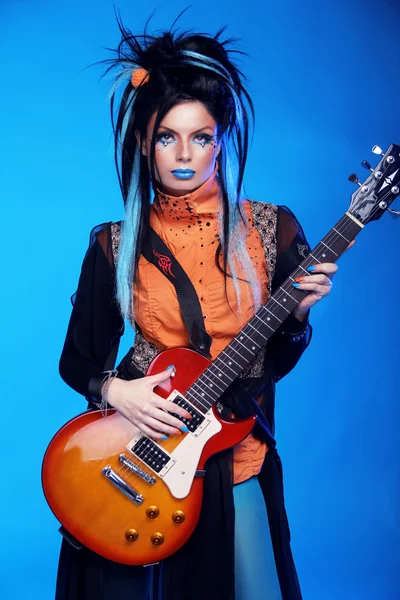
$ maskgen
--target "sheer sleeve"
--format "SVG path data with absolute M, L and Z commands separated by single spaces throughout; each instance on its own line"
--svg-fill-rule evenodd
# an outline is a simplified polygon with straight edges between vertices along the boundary
M 267 347 L 267 360 L 272 362 L 274 380 L 278 381 L 293 369 L 310 342 L 312 333 L 312 328 L 307 317 L 303 323 L 291 314 L 287 318 L 269 340 Z M 279 206 L 278 211 L 276 241 L 277 239 L 277 254 L 275 272 L 271 285 L 273 293 L 277 290 L 298 265 L 310 253 L 310 247 L 300 224 L 292 212 L 286 206 Z
M 112 368 L 112 365 L 106 365 L 112 349 L 116 350 L 124 328 L 124 323 L 117 304 L 115 293 L 115 273 L 111 245 L 111 223 L 106 223 L 95 227 L 91 232 L 88 249 L 83 260 L 77 291 L 71 298 L 73 307 L 59 364 L 60 375 L 67 384 L 79 393 L 85 396 L 89 402 L 100 398 L 100 387 L 104 377 L 102 373 L 105 368 Z

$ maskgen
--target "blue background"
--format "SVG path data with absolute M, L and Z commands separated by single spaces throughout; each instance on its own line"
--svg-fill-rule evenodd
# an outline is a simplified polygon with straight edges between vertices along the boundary
M 2 216 L 2 396 L 1 443 L 3 447 L 0 580 L 2 600 L 52 599 L 60 541 L 57 524 L 42 496 L 40 476 L 41 459 L 52 434 L 68 419 L 83 410 L 86 402 L 59 379 L 57 367 L 70 312 L 69 298 L 75 289 L 90 230 L 95 223 L 122 218 L 122 203 L 113 166 L 111 129 L 105 97 L 110 83 L 98 81 L 102 70 L 84 67 L 110 55 L 103 47 L 116 47 L 119 37 L 110 0 L 72 0 L 61 4 L 48 1 L 1 0 L 0 9 L 1 88 L 0 101 L 1 140 L 0 181 Z M 287 507 L 291 525 L 294 552 L 305 600 L 393 600 L 399 598 L 399 411 L 398 401 L 399 337 L 398 298 L 399 290 L 400 223 L 387 216 L 364 229 L 354 248 L 341 259 L 332 295 L 313 309 L 314 340 L 296 369 L 278 385 L 277 434 L 285 472 Z M 346 178 L 351 171 L 367 175 L 359 165 L 362 158 L 377 164 L 369 149 L 376 143 L 385 148 L 392 142 L 400 143 L 399 111 L 400 7 L 396 0 L 315 2 L 290 0 L 283 2 L 196 0 L 180 22 L 182 26 L 212 32 L 228 22 L 228 34 L 242 37 L 239 47 L 251 55 L 243 64 L 258 117 L 245 180 L 248 197 L 289 205 L 303 225 L 310 242 L 315 245 L 347 209 L 353 188 Z M 118 2 L 125 25 L 138 33 L 156 3 Z M 153 28 L 167 28 L 186 5 L 182 0 L 165 2 L 153 19 Z M 133 340 L 129 329 L 120 348 L 123 353 Z

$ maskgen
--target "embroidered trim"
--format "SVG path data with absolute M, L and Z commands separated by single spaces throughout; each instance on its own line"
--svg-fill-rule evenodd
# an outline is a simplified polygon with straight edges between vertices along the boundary
M 138 369 L 145 374 L 151 362 L 159 352 L 159 349 L 154 345 L 146 340 L 141 333 L 137 330 L 135 337 L 132 355 L 131 356 L 131 363 Z
M 268 296 L 271 297 L 271 285 L 275 270 L 277 249 L 276 238 L 276 233 L 278 209 L 275 205 L 269 203 L 265 203 L 249 200 L 254 225 L 259 233 L 260 239 L 263 246 L 267 265 L 268 283 Z M 264 372 L 264 361 L 267 347 L 263 347 L 257 354 L 253 360 L 243 372 L 238 377 L 242 379 L 253 377 L 257 378 L 262 376 Z
M 111 223 L 111 241 L 113 258 L 114 262 L 114 266 L 116 267 L 118 259 L 118 251 L 120 242 L 121 232 L 121 228 L 119 224 L 117 223 Z
M 278 207 L 270 203 L 266 203 L 249 200 L 252 214 L 253 222 L 260 236 L 264 251 L 267 264 L 268 276 L 268 293 L 271 297 L 271 287 L 272 281 L 275 271 L 277 250 L 276 231 L 277 225 Z

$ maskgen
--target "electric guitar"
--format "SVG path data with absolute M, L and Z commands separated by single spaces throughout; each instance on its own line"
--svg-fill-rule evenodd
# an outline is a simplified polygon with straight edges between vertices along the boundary
M 155 392 L 172 403 L 183 406 L 193 417 L 185 421 L 190 433 L 170 437 L 162 442 L 151 440 L 116 411 L 112 411 L 104 418 L 101 411 L 89 411 L 73 419 L 60 429 L 50 443 L 45 454 L 42 469 L 42 483 L 47 502 L 57 518 L 72 536 L 87 547 L 110 560 L 131 565 L 144 565 L 161 561 L 176 551 L 188 540 L 198 521 L 202 503 L 204 471 L 208 457 L 243 440 L 250 432 L 255 422 L 255 416 L 239 421 L 224 421 L 216 410 L 216 403 L 221 395 L 246 367 L 304 296 L 305 292 L 291 286 L 296 278 L 307 273 L 307 267 L 316 263 L 337 261 L 354 237 L 371 221 L 379 219 L 386 210 L 396 215 L 400 213 L 389 208 L 399 192 L 400 168 L 400 146 L 393 145 L 384 153 L 376 145 L 372 151 L 382 157 L 375 169 L 364 160 L 362 164 L 371 172 L 362 184 L 354 173 L 348 178 L 358 186 L 352 195 L 350 207 L 344 215 L 213 362 L 192 350 L 184 348 L 169 349 L 156 356 L 146 374 L 156 374 L 174 363 L 176 375 L 155 388 Z

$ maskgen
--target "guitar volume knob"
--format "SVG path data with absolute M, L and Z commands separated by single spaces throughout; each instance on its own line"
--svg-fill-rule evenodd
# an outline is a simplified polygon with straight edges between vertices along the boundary
M 185 519 L 185 515 L 183 511 L 181 510 L 175 510 L 172 515 L 172 519 L 175 523 L 179 524 L 183 522 Z
M 159 516 L 160 511 L 158 507 L 154 505 L 150 505 L 146 510 L 146 514 L 149 518 L 153 519 Z
M 162 545 L 163 544 L 165 539 L 163 534 L 160 532 L 156 532 L 151 535 L 151 541 L 153 545 L 158 546 Z
M 130 529 L 129 529 L 125 532 L 125 536 L 128 542 L 133 542 L 137 540 L 139 536 L 139 534 L 137 530 L 132 528 Z

